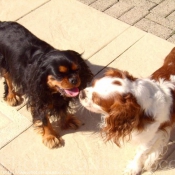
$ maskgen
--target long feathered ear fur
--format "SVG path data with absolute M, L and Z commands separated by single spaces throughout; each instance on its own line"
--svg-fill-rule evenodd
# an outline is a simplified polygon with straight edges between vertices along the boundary
M 108 118 L 107 116 L 105 120 L 105 126 L 106 127 L 102 128 L 102 132 L 104 132 L 106 137 L 106 141 L 110 140 L 112 139 L 119 147 L 121 142 L 122 141 L 126 140 L 129 141 L 133 129 L 138 128 L 139 130 L 140 115 L 142 115 L 141 113 L 141 109 L 133 95 L 129 93 L 130 94 L 120 95 L 119 97 L 116 101 L 111 107 Z

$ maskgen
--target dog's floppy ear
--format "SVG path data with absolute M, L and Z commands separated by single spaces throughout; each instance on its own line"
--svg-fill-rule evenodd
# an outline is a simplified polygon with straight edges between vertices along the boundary
M 106 141 L 111 140 L 111 139 L 119 146 L 120 146 L 120 142 L 124 140 L 125 138 L 127 141 L 131 138 L 130 137 L 131 132 L 139 126 L 139 121 L 141 113 L 141 109 L 139 105 L 134 97 L 131 93 L 127 93 L 129 94 L 120 95 L 118 96 L 116 101 L 111 107 L 109 114 L 109 116 L 105 118 L 105 126 L 106 127 L 102 128 L 102 132 L 104 131 L 106 137 Z
M 92 81 L 93 77 L 93 75 L 88 65 L 87 66 L 87 61 L 82 58 L 82 55 L 74 51 L 70 50 L 68 50 L 71 56 L 75 57 L 78 63 L 80 68 L 80 72 L 79 74 L 81 81 L 80 90 L 84 89 L 88 84 L 89 83 Z

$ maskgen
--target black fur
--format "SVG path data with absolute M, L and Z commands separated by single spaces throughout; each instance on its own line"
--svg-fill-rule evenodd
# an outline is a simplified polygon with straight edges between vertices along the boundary
M 25 95 L 28 100 L 27 102 L 27 106 L 32 108 L 33 121 L 40 120 L 44 123 L 46 122 L 46 116 L 48 112 L 56 116 L 62 114 L 66 114 L 70 103 L 74 98 L 63 96 L 59 93 L 53 93 L 46 84 L 46 80 L 48 75 L 52 75 L 60 79 L 63 75 L 58 72 L 58 66 L 61 65 L 68 67 L 73 63 L 77 64 L 79 67 L 79 74 L 81 81 L 79 88 L 80 90 L 86 87 L 89 82 L 91 81 L 93 76 L 89 68 L 84 61 L 81 56 L 81 55 L 74 51 L 69 50 L 65 51 L 61 51 L 54 48 L 52 46 L 36 37 L 29 31 L 21 25 L 15 22 L 0 22 L 0 68 L 1 74 L 4 69 L 9 73 L 15 86 L 19 87 Z M 46 108 L 51 104 L 53 105 L 53 109 Z M 7 87 L 5 95 L 8 93 Z

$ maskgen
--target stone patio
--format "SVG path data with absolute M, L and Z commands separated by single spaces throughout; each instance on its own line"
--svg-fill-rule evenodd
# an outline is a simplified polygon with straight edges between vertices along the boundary
M 15 1 L 11 0 L 0 0 L 1 9 L 0 14 L 0 20 L 9 20 L 16 21 L 23 25 L 40 38 L 46 41 L 59 49 L 72 49 L 84 54 L 83 55 L 96 77 L 101 77 L 105 69 L 111 67 L 129 71 L 133 75 L 139 77 L 147 77 L 154 71 L 161 66 L 165 57 L 175 45 L 163 39 L 122 22 L 76 0 L 37 0 L 25 1 L 19 0 Z M 69 130 L 61 131 L 62 137 L 65 141 L 65 146 L 60 148 L 51 150 L 43 145 L 40 136 L 35 133 L 32 126 L 31 115 L 26 109 L 25 102 L 19 107 L 15 108 L 8 106 L 3 100 L 3 86 L 0 82 L 0 138 L 0 174 L 23 175 L 27 174 L 32 175 L 61 175 L 65 174 L 74 175 L 121 175 L 126 165 L 133 157 L 135 153 L 135 147 L 127 143 L 124 147 L 119 148 L 111 142 L 104 143 L 99 132 L 98 124 L 101 119 L 100 115 L 94 114 L 87 111 L 80 106 L 77 110 L 77 117 L 86 124 L 76 131 Z M 175 146 L 174 142 L 175 138 L 173 133 L 168 151 L 161 162 L 158 171 L 150 173 L 143 173 L 146 175 L 150 174 L 155 175 L 175 175 Z

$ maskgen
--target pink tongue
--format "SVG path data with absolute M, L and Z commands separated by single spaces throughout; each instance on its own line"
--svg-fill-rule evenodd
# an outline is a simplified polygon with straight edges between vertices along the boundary
M 79 93 L 79 89 L 77 88 L 73 88 L 71 89 L 66 89 L 63 91 L 67 92 L 65 93 L 72 97 L 74 97 L 78 95 Z

